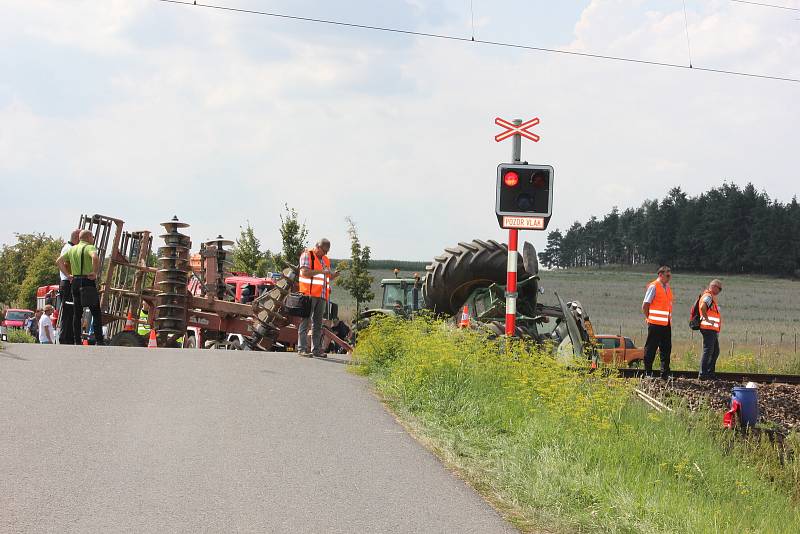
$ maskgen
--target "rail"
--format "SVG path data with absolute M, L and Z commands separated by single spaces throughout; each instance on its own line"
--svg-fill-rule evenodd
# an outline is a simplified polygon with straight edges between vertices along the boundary
M 789 375 L 760 373 L 738 372 L 717 372 L 715 380 L 719 381 L 744 382 L 767 383 L 796 384 L 800 384 L 800 375 Z M 619 375 L 624 378 L 632 378 L 643 377 L 647 374 L 642 368 L 618 368 Z M 698 378 L 698 371 L 670 371 L 670 375 L 675 378 Z

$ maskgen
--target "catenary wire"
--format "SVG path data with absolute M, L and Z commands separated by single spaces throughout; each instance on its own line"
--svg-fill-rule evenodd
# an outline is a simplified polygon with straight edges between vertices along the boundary
M 800 11 L 800 8 L 763 3 L 750 1 L 746 0 L 730 0 L 731 2 L 751 5 L 769 8 L 796 11 Z
M 341 21 L 291 15 L 265 11 L 252 10 L 221 5 L 205 4 L 187 0 L 156 0 L 160 2 L 205 8 L 222 11 L 265 16 L 282 19 L 377 31 L 422 37 L 465 42 L 472 42 L 486 45 L 582 57 L 687 70 L 700 71 L 728 75 L 796 83 L 800 83 L 800 79 L 794 78 L 705 67 L 690 66 L 680 64 L 584 52 L 565 50 L 506 42 L 477 39 L 453 35 L 424 32 L 387 27 L 345 22 Z

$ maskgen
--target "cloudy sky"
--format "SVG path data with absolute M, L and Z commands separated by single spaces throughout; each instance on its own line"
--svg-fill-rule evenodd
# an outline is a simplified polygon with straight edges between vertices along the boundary
M 752 183 L 785 202 L 798 192 L 800 84 L 377 32 L 143 0 L 3 0 L 0 17 L 0 243 L 12 243 L 14 232 L 38 231 L 64 236 L 82 213 L 101 213 L 123 218 L 131 229 L 151 229 L 175 214 L 193 225 L 189 230 L 195 243 L 220 233 L 233 238 L 248 220 L 266 248 L 279 248 L 278 219 L 285 203 L 299 211 L 314 238 L 325 235 L 334 241 L 333 257 L 348 255 L 345 216 L 352 216 L 375 258 L 428 259 L 455 242 L 477 238 L 504 239 L 493 212 L 496 165 L 510 158 L 511 142 L 494 143 L 494 118 L 540 118 L 541 143 L 523 142 L 523 159 L 556 168 L 553 229 L 663 195 L 677 184 L 693 195 L 725 182 Z M 508 1 L 470 0 L 206 0 L 209 4 L 468 37 L 475 31 L 475 38 L 681 64 L 689 63 L 681 0 Z M 800 79 L 800 11 L 772 9 L 723 0 L 686 1 L 693 65 Z M 523 236 L 541 248 L 544 233 L 527 232 Z M 781 5 L 800 8 L 800 0 L 773 0 Z

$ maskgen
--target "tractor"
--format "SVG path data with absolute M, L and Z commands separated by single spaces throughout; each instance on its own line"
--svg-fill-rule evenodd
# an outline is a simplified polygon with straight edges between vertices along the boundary
M 466 307 L 471 325 L 497 336 L 505 335 L 506 294 L 505 287 L 508 252 L 506 245 L 491 241 L 474 240 L 448 249 L 428 266 L 425 280 L 424 293 L 427 304 L 435 313 L 459 317 Z M 539 296 L 545 292 L 540 283 L 538 261 L 535 249 L 532 244 L 526 242 L 518 262 L 517 307 L 515 336 L 539 344 L 552 346 L 559 357 L 594 358 L 593 344 L 594 332 L 587 313 L 578 301 L 565 302 L 556 292 L 557 305 L 549 305 L 539 302 Z
M 383 296 L 381 307 L 364 311 L 359 316 L 356 326 L 356 332 L 367 327 L 373 317 L 390 315 L 410 317 L 423 309 L 440 316 L 458 318 L 466 306 L 472 327 L 486 331 L 491 335 L 502 336 L 505 332 L 506 293 L 505 289 L 508 261 L 508 246 L 492 240 L 483 241 L 478 239 L 447 248 L 427 266 L 425 277 L 401 278 L 389 279 L 382 280 Z M 594 336 L 592 325 L 587 313 L 578 301 L 566 302 L 556 293 L 557 305 L 547 305 L 539 302 L 539 296 L 544 292 L 540 284 L 537 254 L 532 244 L 525 243 L 517 264 L 517 323 L 515 336 L 539 344 L 552 346 L 560 357 L 593 358 L 592 343 Z

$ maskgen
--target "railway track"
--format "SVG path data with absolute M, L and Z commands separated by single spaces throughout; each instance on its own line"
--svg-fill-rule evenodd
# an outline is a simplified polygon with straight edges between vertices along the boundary
M 751 382 L 766 384 L 772 383 L 777 384 L 793 384 L 800 385 L 800 375 L 790 375 L 738 372 L 720 372 L 716 374 L 716 381 L 743 382 Z M 645 371 L 640 368 L 620 368 L 618 371 L 621 377 L 628 378 L 645 377 Z M 697 379 L 698 374 L 697 371 L 671 371 L 670 375 L 675 378 Z

